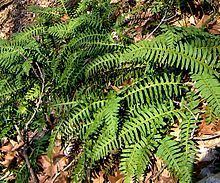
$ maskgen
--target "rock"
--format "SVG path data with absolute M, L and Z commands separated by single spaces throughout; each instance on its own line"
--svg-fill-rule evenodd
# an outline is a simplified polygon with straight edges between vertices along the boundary
M 220 173 L 218 173 L 213 175 L 212 175 L 208 177 L 204 178 L 196 183 L 220 183 Z

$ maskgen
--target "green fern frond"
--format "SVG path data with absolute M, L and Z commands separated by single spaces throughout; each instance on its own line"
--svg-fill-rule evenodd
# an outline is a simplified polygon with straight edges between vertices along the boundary
M 186 104 L 186 101 L 182 101 L 180 105 L 183 111 L 182 120 L 180 120 L 180 135 L 179 133 L 180 139 L 180 143 L 182 150 L 182 155 L 183 159 L 182 160 L 182 165 L 183 163 L 185 168 L 184 170 L 186 175 L 189 175 L 186 177 L 183 178 L 185 179 L 189 179 L 184 181 L 187 182 L 191 182 L 191 177 L 193 177 L 193 169 L 196 153 L 196 145 L 192 138 L 193 138 L 193 134 L 197 128 L 196 124 L 199 120 L 199 110 L 198 108 L 200 101 L 199 97 L 189 92 L 186 98 L 189 100 Z
M 12 45 L 23 46 L 27 46 L 28 43 L 29 47 L 26 48 L 30 48 L 30 44 L 31 45 L 35 43 L 33 42 L 36 42 L 36 36 L 37 36 L 45 32 L 46 29 L 45 26 L 39 25 L 34 25 L 36 26 L 32 26 L 28 27 L 23 31 L 14 35 L 13 36 L 11 39 L 11 43 Z M 32 40 L 34 41 L 29 41 Z
M 172 139 L 172 137 L 166 136 L 161 142 L 161 144 L 158 149 L 157 154 L 160 158 L 164 159 L 165 163 L 167 160 L 168 167 L 175 170 L 176 172 L 180 174 L 181 170 L 179 163 L 180 164 L 179 162 L 178 162 L 181 150 L 181 148 L 179 148 L 179 146 L 178 142 Z
M 60 135 L 60 130 L 62 122 L 59 122 L 53 130 L 53 132 L 51 132 L 51 135 L 49 139 L 49 144 L 47 150 L 47 154 L 49 158 L 52 158 L 52 155 L 56 140 L 58 135 Z
M 197 123 L 199 118 L 198 113 L 198 108 L 200 101 L 199 97 L 194 94 L 190 93 L 188 93 L 186 97 L 186 101 L 183 100 L 180 104 L 180 109 L 181 111 L 179 119 L 178 117 L 180 124 L 180 128 L 179 141 L 173 140 L 174 139 L 168 136 L 163 139 L 160 146 L 159 147 L 157 153 L 158 156 L 163 159 L 166 164 L 167 164 L 169 169 L 179 178 L 179 181 L 184 183 L 187 182 L 192 182 L 193 169 L 196 152 L 196 147 L 195 143 L 192 138 L 195 130 L 197 128 L 196 123 L 196 121 Z
M 1 49 L 0 60 L 0 68 L 3 70 L 12 71 L 20 66 L 15 64 L 15 63 L 19 61 L 19 60 L 25 52 L 25 50 L 21 47 L 14 47 L 12 48 L 7 50 L 3 50 L 3 52 Z M 15 69 L 12 69 L 13 68 Z
M 82 18 L 80 17 L 78 17 L 74 19 L 70 19 L 67 23 L 63 24 L 65 23 L 59 23 L 55 25 L 48 28 L 48 30 L 49 34 L 53 35 L 53 36 L 58 38 L 61 39 L 65 39 L 74 34 L 74 30 L 78 28 L 82 23 Z
M 126 64 L 130 64 L 134 65 L 146 63 L 146 65 L 159 65 L 163 64 L 167 67 L 172 67 L 179 68 L 182 70 L 187 70 L 191 71 L 195 73 L 200 73 L 204 72 L 217 73 L 214 71 L 218 61 L 215 54 L 209 54 L 209 49 L 204 47 L 200 48 L 187 43 L 179 42 L 176 46 L 172 48 L 165 42 L 161 42 L 161 38 L 159 36 L 158 40 L 156 39 L 153 41 L 142 41 L 138 43 L 127 48 L 123 53 L 117 54 L 118 53 L 112 54 L 108 54 L 98 58 L 98 59 L 88 65 L 86 71 L 86 77 L 88 78 L 96 73 L 110 70 L 114 68 L 123 68 Z
M 200 94 L 201 94 L 203 98 L 205 98 L 208 103 L 208 104 L 213 110 L 215 114 L 215 115 L 220 116 L 220 85 L 218 79 L 214 76 L 207 74 L 204 73 L 204 74 L 199 75 L 201 74 L 193 75 L 192 78 L 194 82 L 195 80 L 195 86 L 198 90 Z
M 17 82 L 13 83 L 13 84 L 6 79 L 2 79 L 4 80 L 0 80 L 0 97 L 1 97 L 3 98 L 0 101 L 1 103 L 1 101 L 4 97 L 6 97 L 11 98 L 9 97 L 13 95 L 11 94 L 18 92 L 18 89 L 19 91 L 22 87 L 23 86 L 19 83 L 21 82 Z
M 79 15 L 84 13 L 88 8 L 91 4 L 92 5 L 93 2 L 94 4 L 94 1 L 86 0 L 83 1 L 78 4 L 77 10 L 76 8 L 76 13 Z
M 73 136 L 75 132 L 76 134 L 77 129 L 80 129 L 80 126 L 82 122 L 87 123 L 91 122 L 91 116 L 90 112 L 91 110 L 94 112 L 106 105 L 106 100 L 99 100 L 101 101 L 96 101 L 90 104 L 85 105 L 81 104 L 78 105 L 80 106 L 75 106 L 73 113 L 72 113 L 70 118 L 69 121 L 64 122 L 62 126 L 63 126 L 62 129 L 63 133 L 68 135 Z
M 62 16 L 64 12 L 62 7 L 56 6 L 58 7 L 41 7 L 32 5 L 28 7 L 28 10 L 38 15 L 36 16 L 41 23 L 42 19 L 47 20 L 56 19 L 54 20 L 59 20 Z
M 161 131 L 165 130 L 165 125 L 167 125 L 164 119 L 166 119 L 170 122 L 168 126 L 172 124 L 175 116 L 179 118 L 179 116 L 181 112 L 179 110 L 175 109 L 172 103 L 168 104 L 170 105 L 164 104 L 163 104 L 147 107 L 147 106 L 142 108 L 140 107 L 133 111 L 132 112 L 135 116 L 133 117 L 132 115 L 131 119 L 124 124 L 122 129 L 119 135 L 119 140 L 122 141 L 127 144 L 138 141 L 143 137 L 152 134 L 160 133 L 158 132 Z
M 171 124 L 174 119 L 173 116 L 179 117 L 178 113 L 182 113 L 176 109 L 174 109 L 174 107 L 172 103 L 168 104 L 170 105 L 163 104 L 158 106 L 144 107 L 134 112 L 132 112 L 136 115 L 135 117 L 131 117 L 128 121 L 125 122 L 117 137 L 117 139 L 115 135 L 105 136 L 100 136 L 100 141 L 94 145 L 93 152 L 95 160 L 97 160 L 101 158 L 106 156 L 108 153 L 112 152 L 118 148 L 123 146 L 123 144 L 130 144 L 135 143 L 141 140 L 141 138 L 151 134 L 157 134 L 161 129 L 161 131 L 165 130 L 164 126 L 166 125 L 164 119 L 170 119 L 169 124 Z
M 106 105 L 99 109 L 97 113 L 94 113 L 93 118 L 95 118 L 88 123 L 85 123 L 83 124 L 79 127 L 81 132 L 80 135 L 81 138 L 86 139 L 91 135 L 93 134 L 93 137 L 96 132 L 99 133 L 99 127 L 102 125 L 104 125 L 102 132 L 102 135 L 110 136 L 112 135 L 116 135 L 118 128 L 118 116 L 117 118 L 119 108 L 119 104 L 120 98 L 113 98 L 111 97 L 106 103 Z M 97 144 L 99 140 L 98 138 L 97 142 Z
M 84 33 L 77 35 L 77 37 L 72 39 L 67 45 L 68 46 L 64 49 L 75 50 L 82 48 L 80 49 L 92 49 L 90 48 L 91 46 L 95 47 L 99 47 L 99 50 L 102 52 L 106 45 L 106 49 L 110 49 L 110 46 L 115 46 L 118 44 L 115 44 L 110 36 L 111 35 L 99 33 L 95 32 L 91 31 L 93 32 L 88 32 L 84 34 Z M 90 50 L 89 53 L 91 52 Z
M 107 136 L 102 136 L 102 139 L 100 136 L 100 140 L 94 145 L 92 152 L 93 156 L 92 157 L 93 161 L 99 160 L 104 157 L 108 155 L 109 153 L 113 153 L 114 151 L 118 151 L 117 150 L 120 146 L 119 142 L 117 142 L 115 141 L 116 137 L 115 135 L 111 134 Z
M 140 103 L 151 104 L 154 102 L 158 103 L 162 101 L 162 99 L 170 98 L 175 95 L 177 96 L 182 93 L 181 92 L 181 87 L 180 76 L 176 77 L 174 77 L 174 75 L 169 76 L 166 74 L 163 75 L 158 77 L 147 77 L 141 80 L 131 84 L 129 87 L 123 90 L 123 99 L 126 99 L 128 105 L 136 104 Z
M 154 150 L 158 143 L 159 138 L 156 136 L 153 137 L 151 134 L 149 137 L 143 137 L 141 141 L 140 142 L 135 144 L 127 145 L 125 147 L 122 151 L 120 165 L 120 170 L 125 176 L 125 182 L 132 182 L 132 177 L 141 178 L 141 177 L 149 164 L 151 163 L 151 160 L 150 159 Z
M 118 61 L 119 57 L 119 53 L 114 53 L 116 54 L 107 54 L 101 57 L 99 57 L 92 62 L 88 64 L 87 65 L 85 69 L 85 74 L 86 78 L 90 78 L 91 77 L 97 73 L 100 72 L 104 72 L 110 70 L 114 67 L 117 68 L 121 67 L 121 65 Z
M 114 135 L 116 135 L 118 131 L 118 125 L 119 119 L 118 119 L 120 104 L 121 98 L 110 98 L 109 101 L 106 106 L 104 117 L 105 123 L 103 129 L 101 133 L 102 135 L 107 136 L 111 134 Z M 97 141 L 98 142 L 99 138 Z
M 35 84 L 34 83 L 34 87 L 33 87 L 27 91 L 27 92 L 24 98 L 27 100 L 34 101 L 35 100 L 39 97 L 41 93 L 41 89 L 39 85 Z
M 96 141 L 95 140 L 95 144 L 99 145 L 103 145 L 104 142 L 106 146 L 110 145 L 111 147 L 109 147 L 109 148 L 113 150 L 117 148 L 116 147 L 118 147 L 118 144 L 113 142 L 112 144 L 112 142 L 116 137 L 118 132 L 119 118 L 118 120 L 119 110 L 119 101 L 122 99 L 119 98 L 111 99 L 106 107 L 105 111 L 104 122 L 105 122 L 101 131 L 100 135 Z M 104 156 L 104 154 L 108 154 L 108 148 L 104 149 L 100 149 L 101 151 L 97 150 L 100 152 L 95 152 L 94 160 L 97 160 Z M 96 150 L 98 149 L 93 148 Z M 116 146 L 114 147 L 111 146 Z M 90 128 L 89 129 L 90 131 Z
M 86 174 L 85 167 L 86 157 L 85 152 L 82 152 L 80 155 L 80 157 L 77 163 L 74 168 L 73 172 L 72 176 L 73 174 L 72 178 L 74 183 L 78 183 L 82 181 L 85 178 Z

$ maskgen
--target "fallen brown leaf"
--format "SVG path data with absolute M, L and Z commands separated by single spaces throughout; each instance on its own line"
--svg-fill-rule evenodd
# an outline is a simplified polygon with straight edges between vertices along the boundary
M 215 24 L 217 25 L 213 25 L 211 29 L 209 29 L 209 32 L 216 35 L 220 35 L 220 24 Z
M 49 156 L 45 154 L 39 156 L 38 161 L 43 170 L 43 172 L 38 172 L 38 177 L 40 181 L 40 182 L 47 183 L 52 183 L 50 182 L 59 183 L 65 183 L 69 174 L 68 171 L 63 171 L 63 170 L 67 165 L 69 161 L 66 156 L 65 156 L 61 147 L 62 143 L 59 136 L 58 136 L 55 142 L 55 146 L 53 148 L 52 153 L 49 158 Z M 55 181 L 54 179 L 55 176 Z
M 41 155 L 38 160 L 38 163 L 39 161 L 42 167 L 45 175 L 45 176 L 49 176 L 50 177 L 54 175 L 54 170 L 56 173 L 56 169 L 53 168 L 57 168 L 53 166 L 51 161 L 49 157 L 46 155 Z
M 8 152 L 4 157 L 4 161 L 1 161 L 0 164 L 1 164 L 5 167 L 8 167 L 14 159 L 16 155 L 16 153 L 14 152 Z
M 61 17 L 61 21 L 65 22 L 69 20 L 70 18 L 66 13 L 65 15 Z
M 110 3 L 111 4 L 115 4 L 119 2 L 121 0 L 111 0 Z
M 113 90 L 117 92 L 117 93 L 121 90 L 119 88 L 115 86 L 111 86 Z
M 205 120 L 203 120 L 199 127 L 199 133 L 200 137 L 202 135 L 208 135 L 213 134 L 216 130 L 215 129 L 215 125 L 213 124 L 206 124 Z
M 206 25 L 210 18 L 210 15 L 203 15 L 203 16 L 199 21 L 196 26 L 198 28 L 200 28 Z
M 60 176 L 56 179 L 54 183 L 66 183 L 67 182 L 67 178 L 68 174 L 69 173 L 61 171 L 60 174 Z
M 108 179 L 110 183 L 122 183 L 123 181 L 123 177 L 124 179 L 123 173 L 122 175 L 120 171 L 116 171 L 118 172 L 115 172 L 115 176 L 108 176 Z
M 11 143 L 9 143 L 6 145 L 1 147 L 0 150 L 0 151 L 4 152 L 8 152 L 12 150 L 13 146 Z
M 104 181 L 104 176 L 103 178 L 104 174 L 103 172 L 99 172 L 99 176 L 98 177 L 93 179 L 93 183 L 103 183 Z

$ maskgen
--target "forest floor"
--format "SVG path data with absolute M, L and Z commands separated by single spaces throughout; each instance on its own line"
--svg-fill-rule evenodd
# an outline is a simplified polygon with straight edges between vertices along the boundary
M 38 5 L 36 6 L 46 7 L 50 6 L 55 2 L 52 0 L 0 0 L 0 38 L 7 38 L 13 33 L 21 31 L 21 30 L 32 22 L 34 21 L 35 15 L 27 10 L 27 7 L 31 5 Z

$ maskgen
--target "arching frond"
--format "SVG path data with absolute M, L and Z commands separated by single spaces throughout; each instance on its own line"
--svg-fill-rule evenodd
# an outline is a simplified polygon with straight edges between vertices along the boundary
M 177 96 L 182 93 L 181 92 L 181 86 L 180 77 L 174 77 L 174 75 L 169 76 L 165 74 L 159 77 L 147 77 L 131 84 L 131 85 L 122 91 L 121 93 L 124 93 L 123 98 L 126 99 L 129 105 L 140 103 L 151 104 L 155 102 L 156 103 L 160 103 L 164 99 L 170 98 L 175 95 Z
M 150 41 L 142 41 L 136 44 L 129 47 L 122 53 L 109 54 L 105 55 L 90 63 L 87 67 L 86 72 L 86 76 L 89 77 L 96 73 L 105 72 L 109 70 L 113 70 L 115 68 L 122 68 L 126 66 L 126 64 L 133 64 L 129 66 L 131 67 L 134 65 L 140 64 L 147 63 L 146 65 L 150 65 L 155 64 L 164 65 L 167 67 L 173 67 L 178 68 L 182 70 L 187 70 L 191 71 L 195 73 L 200 73 L 204 72 L 215 73 L 215 69 L 218 62 L 218 58 L 217 58 L 216 54 L 209 55 L 209 49 L 206 47 L 195 47 L 191 44 L 180 42 L 174 47 L 170 47 L 165 42 L 161 42 L 159 37 L 158 40 Z
M 143 175 L 145 170 L 147 167 L 151 162 L 152 151 L 153 153 L 154 151 L 156 146 L 157 146 L 159 138 L 156 135 L 155 137 L 150 135 L 151 136 L 145 137 L 147 138 L 143 137 L 142 139 L 139 143 L 128 145 L 126 145 L 124 149 L 122 151 L 120 165 L 120 170 L 125 176 L 125 182 L 131 182 L 133 177 L 137 177 L 139 179 Z
M 192 78 L 195 82 L 195 86 L 198 90 L 202 96 L 203 97 L 206 99 L 210 107 L 212 107 L 215 114 L 215 115 L 220 116 L 220 85 L 218 79 L 214 76 L 207 74 L 201 74 L 196 75 L 193 75 Z

